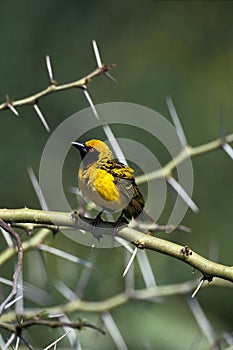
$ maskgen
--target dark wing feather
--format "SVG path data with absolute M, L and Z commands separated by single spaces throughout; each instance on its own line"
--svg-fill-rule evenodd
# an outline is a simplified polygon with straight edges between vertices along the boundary
M 103 164 L 105 165 L 100 167 L 103 168 L 111 174 L 114 178 L 114 182 L 118 190 L 122 195 L 126 197 L 126 201 L 129 203 L 125 209 L 124 207 L 124 213 L 127 218 L 131 219 L 132 217 L 136 218 L 142 211 L 144 207 L 144 198 L 135 182 L 133 174 L 133 169 L 122 163 L 113 160 Z

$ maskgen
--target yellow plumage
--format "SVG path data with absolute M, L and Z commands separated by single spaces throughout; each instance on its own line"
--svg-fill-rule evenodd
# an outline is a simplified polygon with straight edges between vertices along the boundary
M 80 189 L 84 196 L 85 196 L 104 209 L 110 211 L 122 210 L 122 215 L 124 214 L 128 219 L 135 218 L 142 212 L 144 205 L 144 199 L 135 182 L 134 175 L 133 177 L 134 170 L 128 166 L 113 159 L 112 153 L 106 144 L 99 140 L 91 140 L 84 143 L 73 142 L 72 144 L 79 149 L 82 159 L 83 160 L 78 173 L 79 185 Z

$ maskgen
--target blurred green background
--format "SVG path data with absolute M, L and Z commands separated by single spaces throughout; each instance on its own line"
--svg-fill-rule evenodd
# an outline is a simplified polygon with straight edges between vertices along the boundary
M 140 104 L 154 109 L 170 119 L 163 97 L 168 95 L 172 97 L 189 142 L 193 146 L 212 140 L 220 136 L 220 110 L 223 105 L 227 133 L 233 132 L 233 106 L 232 99 L 233 77 L 233 29 L 232 25 L 233 1 L 102 1 L 80 0 L 54 1 L 0 0 L 0 24 L 1 44 L 0 67 L 0 96 L 3 103 L 7 93 L 13 99 L 25 97 L 47 86 L 48 80 L 45 64 L 45 55 L 50 54 L 56 80 L 60 83 L 71 81 L 83 76 L 95 68 L 95 61 L 91 45 L 92 38 L 97 40 L 104 62 L 117 64 L 112 73 L 119 83 L 115 85 L 104 77 L 97 78 L 91 84 L 89 90 L 95 103 L 120 101 Z M 191 235 L 176 233 L 165 237 L 181 244 L 186 244 L 205 257 L 210 257 L 228 265 L 232 265 L 232 230 L 233 162 L 223 151 L 217 151 L 193 159 L 195 182 L 193 197 L 201 211 L 197 216 L 189 211 L 183 222 L 194 230 Z M 165 298 L 158 303 L 132 302 L 113 311 L 112 315 L 120 330 L 129 349 L 159 349 L 166 350 L 206 349 L 208 344 L 198 327 L 184 297 Z M 9 110 L 1 112 L 1 151 L 0 155 L 1 173 L 0 191 L 2 208 L 18 208 L 23 207 L 40 208 L 26 170 L 30 164 L 38 175 L 41 154 L 49 137 L 32 108 L 27 106 L 19 108 L 20 116 L 16 118 Z M 87 300 L 101 300 L 123 290 L 124 284 L 122 277 L 124 256 L 123 249 L 96 250 L 96 268 L 92 274 L 84 295 Z M 35 252 L 25 255 L 24 280 L 50 291 L 52 298 L 51 305 L 64 301 L 55 289 L 55 282 L 60 279 L 72 289 L 77 285 L 82 269 L 61 259 L 46 255 L 46 262 L 49 284 L 43 278 L 38 257 Z M 200 290 L 198 299 L 219 338 L 223 332 L 233 331 L 233 305 L 232 290 L 218 287 Z M 40 99 L 40 106 L 53 130 L 71 114 L 88 106 L 81 91 L 71 90 Z M 180 282 L 200 277 L 196 271 L 193 275 L 191 268 L 166 256 L 155 253 L 148 253 L 158 284 Z M 93 331 L 87 330 L 80 333 L 82 349 L 116 349 L 110 337 L 98 335 Z M 61 234 L 51 241 L 52 245 L 84 258 L 88 257 L 90 248 L 73 243 Z M 63 331 L 50 331 L 35 328 L 26 334 L 33 346 L 42 348 Z M 10 264 L 0 272 L 6 278 L 13 272 Z M 135 273 L 138 286 L 143 287 L 140 271 L 136 268 Z M 100 323 L 98 316 L 79 314 L 91 321 Z M 71 185 L 75 185 L 74 168 L 71 163 L 69 170 L 73 177 Z M 62 344 L 69 349 L 69 343 L 64 340 Z M 159 157 L 163 161 L 163 153 Z

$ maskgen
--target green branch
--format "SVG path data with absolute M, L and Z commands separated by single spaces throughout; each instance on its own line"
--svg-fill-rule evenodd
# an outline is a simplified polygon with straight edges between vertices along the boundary
M 153 236 L 149 234 L 145 234 L 129 227 L 123 227 L 118 231 L 117 235 L 141 249 L 149 249 L 175 258 L 182 261 L 200 271 L 203 275 L 205 279 L 212 280 L 213 277 L 218 277 L 233 282 L 233 267 L 222 265 L 211 261 L 199 255 L 188 248 L 160 238 Z M 71 213 L 53 212 L 24 208 L 22 209 L 0 209 L 0 218 L 5 221 L 12 224 L 17 223 L 28 223 L 51 225 L 52 228 L 62 226 L 83 230 L 90 232 L 92 227 L 92 219 L 89 218 L 79 217 L 77 213 L 75 216 Z M 95 229 L 95 234 L 100 236 L 103 234 L 112 234 L 114 225 L 114 223 L 102 221 Z M 15 251 L 10 248 L 1 254 L 6 258 L 10 258 Z M 32 239 L 36 240 L 36 236 L 24 243 L 29 250 Z M 48 234 L 47 229 L 41 233 L 41 239 L 45 237 Z M 6 260 L 0 259 L 0 265 Z M 39 240 L 35 241 L 39 244 Z
M 136 179 L 137 184 L 143 183 L 149 181 L 160 178 L 169 176 L 174 168 L 175 168 L 184 161 L 188 158 L 203 154 L 222 148 L 223 145 L 227 143 L 229 144 L 233 142 L 233 134 L 230 134 L 223 138 L 219 138 L 213 141 L 194 147 L 192 147 L 188 145 L 183 149 L 182 149 L 180 153 L 170 161 L 161 169 L 151 172 L 145 175 L 138 176 Z
M 43 313 L 51 316 L 59 314 L 69 314 L 77 312 L 100 313 L 106 312 L 123 305 L 132 300 L 153 300 L 156 298 L 165 297 L 175 295 L 186 295 L 194 290 L 200 282 L 197 280 L 185 282 L 161 286 L 157 286 L 153 288 L 148 288 L 123 292 L 101 301 L 87 301 L 78 299 L 68 302 L 63 305 L 58 305 L 51 307 L 49 307 L 42 311 Z M 24 309 L 23 314 L 17 315 L 12 311 L 5 314 L 0 317 L 0 328 L 2 323 L 6 323 L 8 328 L 8 324 L 14 322 L 17 318 L 21 317 L 25 320 L 38 317 L 39 309 L 29 309 L 31 310 Z M 211 283 L 206 283 L 201 287 L 218 286 L 233 287 L 232 283 L 230 283 L 217 278 Z

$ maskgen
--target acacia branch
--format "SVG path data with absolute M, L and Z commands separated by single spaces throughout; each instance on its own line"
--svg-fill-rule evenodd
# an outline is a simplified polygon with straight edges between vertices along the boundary
M 24 328 L 25 329 L 35 325 L 46 326 L 51 328 L 68 327 L 70 328 L 82 330 L 84 328 L 91 328 L 98 331 L 103 335 L 105 335 L 105 332 L 100 328 L 90 323 L 85 322 L 65 322 L 57 320 L 43 319 L 42 319 L 37 316 L 35 316 L 35 317 L 24 320 L 18 324 L 12 324 L 1 322 L 0 323 L 0 328 L 5 329 L 11 332 L 11 333 L 15 333 L 18 336 L 20 336 Z
M 195 280 L 193 281 L 189 281 L 150 288 L 146 288 L 137 290 L 129 290 L 117 294 L 109 298 L 98 301 L 87 301 L 78 299 L 70 301 L 62 305 L 56 305 L 52 307 L 47 307 L 44 311 L 47 315 L 68 314 L 77 312 L 100 313 L 113 310 L 113 309 L 123 305 L 132 300 L 143 300 L 152 301 L 158 298 L 176 295 L 186 295 L 192 292 L 197 286 L 200 280 Z M 29 309 L 31 310 L 24 309 L 23 314 L 17 315 L 12 311 L 9 312 L 1 316 L 0 321 L 0 326 L 5 323 L 9 328 L 11 323 L 17 319 L 22 318 L 24 321 L 34 319 L 38 316 L 38 309 Z M 203 288 L 211 286 L 218 286 L 233 287 L 233 285 L 229 282 L 217 278 L 211 283 L 206 283 L 201 287 Z
M 14 101 L 9 99 L 8 95 L 4 103 L 0 104 L 0 110 L 4 110 L 10 108 L 9 105 L 15 107 L 25 105 L 32 105 L 37 104 L 38 100 L 46 95 L 60 91 L 76 88 L 82 88 L 86 86 L 90 83 L 92 79 L 108 71 L 114 67 L 115 65 L 111 64 L 113 65 L 104 65 L 95 69 L 95 70 L 88 74 L 82 78 L 69 83 L 62 84 L 58 84 L 54 81 L 46 88 L 28 97 Z
M 213 262 L 199 255 L 187 247 L 182 246 L 166 240 L 153 236 L 149 234 L 145 234 L 127 226 L 120 229 L 117 234 L 120 237 L 140 248 L 152 250 L 178 259 L 198 270 L 202 273 L 205 279 L 212 280 L 213 277 L 218 277 L 233 282 L 233 267 L 220 264 Z M 64 227 L 84 230 L 90 232 L 92 225 L 92 219 L 89 218 L 79 217 L 77 213 L 75 217 L 71 213 L 57 212 L 53 212 L 25 208 L 21 209 L 0 209 L 0 218 L 9 223 L 29 223 L 42 224 L 56 226 L 66 226 Z M 112 234 L 114 225 L 114 223 L 102 221 L 95 229 L 95 234 L 100 236 L 103 234 Z
M 213 151 L 217 149 L 222 149 L 225 144 L 229 144 L 233 143 L 233 134 L 229 134 L 223 138 L 218 138 L 210 142 L 194 147 L 188 145 L 183 148 L 179 154 L 170 161 L 162 168 L 158 170 L 149 173 L 145 175 L 138 176 L 136 179 L 137 184 L 143 183 L 152 180 L 169 176 L 174 168 L 175 168 L 184 161 L 190 157 L 192 157 L 207 153 Z

